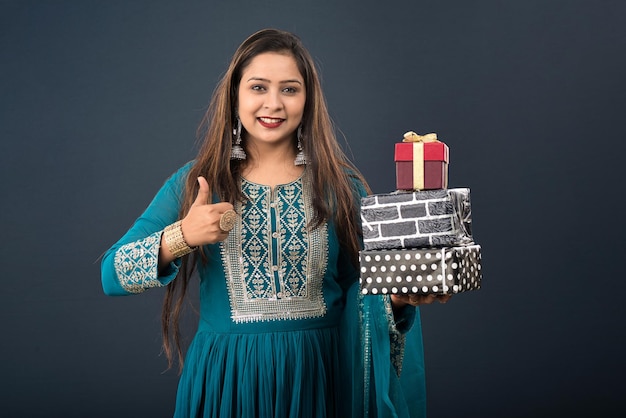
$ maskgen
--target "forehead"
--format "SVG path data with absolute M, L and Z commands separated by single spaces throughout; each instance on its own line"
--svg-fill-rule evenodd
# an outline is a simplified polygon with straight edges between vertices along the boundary
M 246 82 L 250 78 L 262 78 L 267 80 L 281 82 L 279 81 L 297 79 L 303 82 L 303 77 L 299 70 L 297 63 L 294 57 L 288 53 L 268 52 L 256 55 L 243 70 L 242 75 L 241 82 Z

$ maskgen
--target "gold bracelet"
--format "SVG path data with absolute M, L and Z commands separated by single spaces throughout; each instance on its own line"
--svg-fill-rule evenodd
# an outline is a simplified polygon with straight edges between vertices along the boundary
M 165 228 L 163 233 L 165 242 L 167 245 L 171 254 L 176 258 L 179 258 L 190 253 L 194 251 L 198 247 L 191 248 L 186 242 L 183 235 L 182 230 L 182 219 Z

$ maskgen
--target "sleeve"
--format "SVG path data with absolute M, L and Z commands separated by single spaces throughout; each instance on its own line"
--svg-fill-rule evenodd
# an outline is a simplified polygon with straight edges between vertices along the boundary
M 165 286 L 176 277 L 181 263 L 179 258 L 159 272 L 158 264 L 161 236 L 164 228 L 177 220 L 182 200 L 185 181 L 192 163 L 190 162 L 180 169 L 169 178 L 155 196 L 150 204 L 125 235 L 106 252 L 101 263 L 101 276 L 102 286 L 105 294 L 112 296 L 126 295 L 140 293 L 149 288 Z

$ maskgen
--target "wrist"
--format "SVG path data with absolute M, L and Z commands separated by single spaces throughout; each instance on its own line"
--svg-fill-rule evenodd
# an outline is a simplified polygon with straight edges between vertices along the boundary
M 179 258 L 190 253 L 194 251 L 198 247 L 190 247 L 185 240 L 182 230 L 182 221 L 180 220 L 166 227 L 163 232 L 163 237 L 169 251 L 175 258 Z

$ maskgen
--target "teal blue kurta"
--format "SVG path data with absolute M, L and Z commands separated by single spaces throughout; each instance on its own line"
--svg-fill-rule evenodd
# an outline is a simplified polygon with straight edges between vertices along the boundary
M 425 416 L 423 358 L 419 318 L 415 309 L 407 307 L 395 319 L 387 296 L 361 296 L 358 290 L 358 273 L 339 246 L 334 226 L 330 221 L 315 229 L 306 228 L 313 216 L 311 187 L 306 171 L 294 182 L 273 188 L 241 180 L 241 186 L 247 201 L 235 205 L 239 220 L 224 242 L 205 246 L 210 262 L 197 264 L 200 281 L 200 320 L 197 332 L 187 352 L 177 396 L 175 417 L 300 417 Z M 168 180 L 133 227 L 106 254 L 102 263 L 102 281 L 105 292 L 111 295 L 127 295 L 166 285 L 176 277 L 180 264 L 179 259 L 158 274 L 158 255 L 162 230 L 177 220 L 190 162 Z M 355 183 L 355 189 L 363 196 L 363 186 Z

